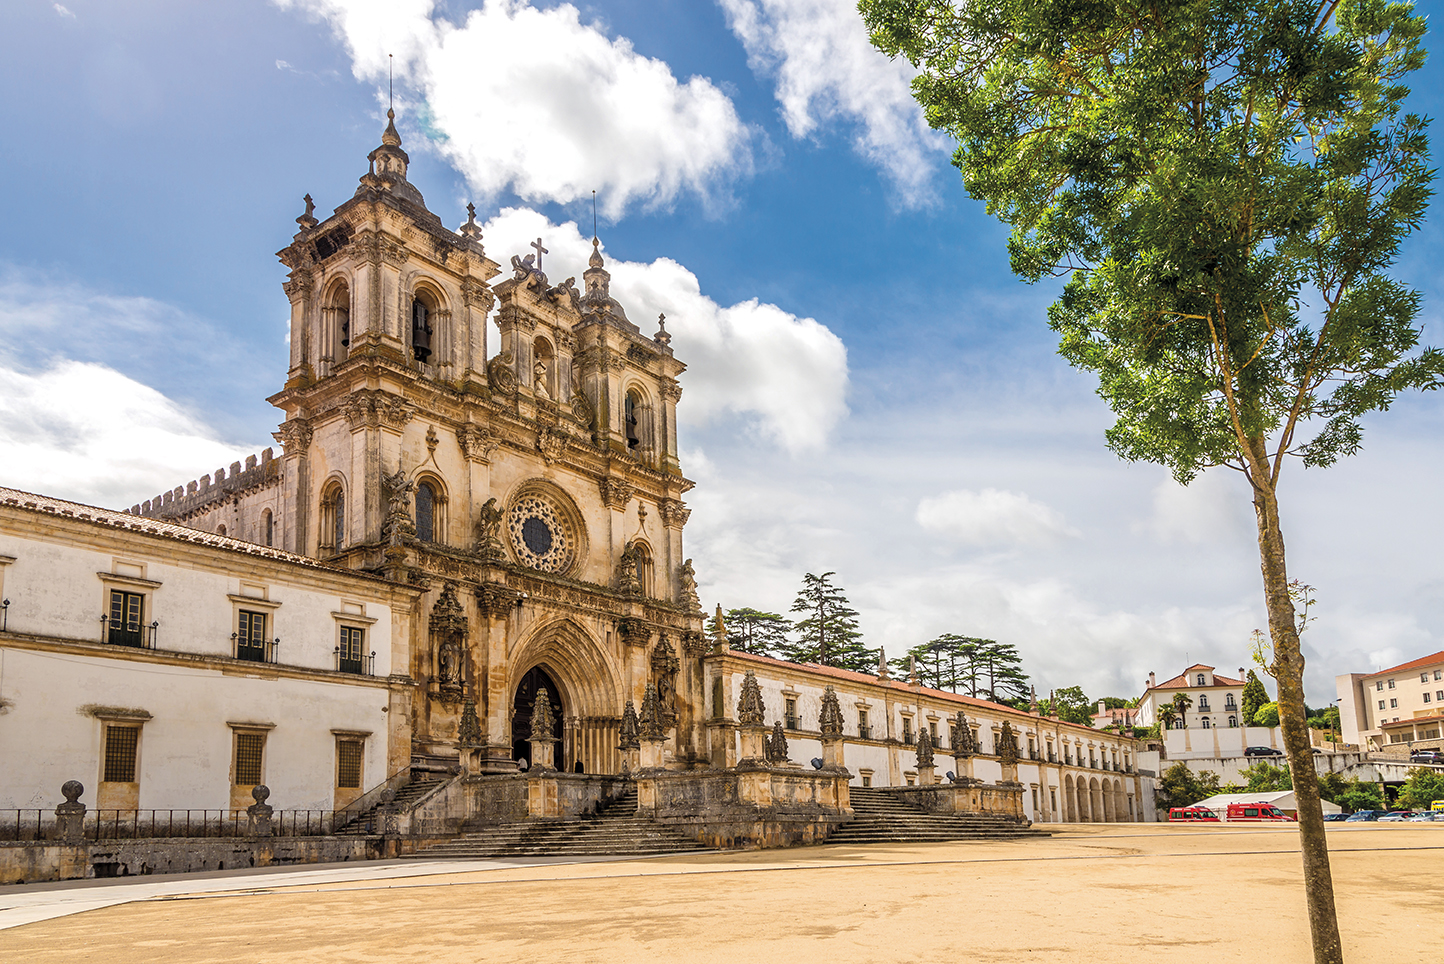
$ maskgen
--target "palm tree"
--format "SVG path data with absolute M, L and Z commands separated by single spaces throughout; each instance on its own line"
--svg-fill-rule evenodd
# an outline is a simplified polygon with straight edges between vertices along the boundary
M 1186 714 L 1193 704 L 1193 700 L 1185 693 L 1176 693 L 1171 702 L 1178 715 L 1179 722 L 1182 727 L 1186 728 Z

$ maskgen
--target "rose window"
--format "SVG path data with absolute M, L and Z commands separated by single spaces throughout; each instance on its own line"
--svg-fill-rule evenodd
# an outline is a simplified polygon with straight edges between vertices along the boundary
M 560 574 L 569 568 L 575 552 L 575 539 L 566 520 L 551 502 L 539 495 L 525 495 L 509 510 L 508 527 L 513 550 L 522 565 Z

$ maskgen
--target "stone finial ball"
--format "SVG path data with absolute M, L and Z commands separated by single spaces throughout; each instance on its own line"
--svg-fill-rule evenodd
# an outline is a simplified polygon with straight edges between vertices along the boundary
M 387 787 L 381 792 L 381 800 L 383 804 L 390 804 L 396 799 L 396 793 L 394 789 Z
M 80 781 L 74 780 L 69 780 L 63 784 L 61 791 L 67 803 L 75 803 L 84 791 L 84 786 Z
M 256 785 L 251 792 L 253 797 L 258 804 L 264 804 L 270 793 L 269 787 L 262 785 Z

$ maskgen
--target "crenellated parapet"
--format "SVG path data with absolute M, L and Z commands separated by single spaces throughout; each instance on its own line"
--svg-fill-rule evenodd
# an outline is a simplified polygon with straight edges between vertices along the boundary
M 206 475 L 130 508 L 128 514 L 157 519 L 174 520 L 208 508 L 224 500 L 254 489 L 278 483 L 280 479 L 280 462 L 274 458 L 273 450 L 268 447 L 260 453 L 232 463 L 229 469 L 219 467 L 212 475 Z

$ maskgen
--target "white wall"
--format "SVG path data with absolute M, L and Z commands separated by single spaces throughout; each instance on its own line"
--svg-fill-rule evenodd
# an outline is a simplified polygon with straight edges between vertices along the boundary
M 79 779 L 87 788 L 81 800 L 93 808 L 100 776 L 102 722 L 88 711 L 95 706 L 146 710 L 152 717 L 142 725 L 138 765 L 140 808 L 223 809 L 230 805 L 233 722 L 274 724 L 267 737 L 262 778 L 272 792 L 269 803 L 278 809 L 333 809 L 335 778 L 335 738 L 331 729 L 368 731 L 362 783 L 369 788 L 385 778 L 388 693 L 382 680 L 365 684 L 243 677 L 199 667 L 167 665 L 81 654 L 0 648 L 0 692 L 7 703 L 0 718 L 0 808 L 52 808 L 63 800 L 59 789 L 66 780 Z

